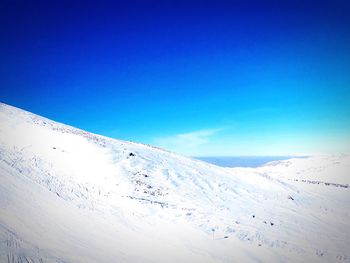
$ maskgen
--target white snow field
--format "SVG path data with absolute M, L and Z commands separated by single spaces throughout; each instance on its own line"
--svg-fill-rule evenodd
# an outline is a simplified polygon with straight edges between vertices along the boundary
M 346 187 L 350 180 L 349 168 L 350 160 L 348 156 L 323 156 L 274 162 L 259 168 L 223 168 L 146 145 L 112 139 L 83 131 L 4 104 L 0 104 L 0 262 L 40 262 L 201 262 L 350 262 L 350 188 Z M 307 181 L 318 181 L 323 183 L 311 183 Z

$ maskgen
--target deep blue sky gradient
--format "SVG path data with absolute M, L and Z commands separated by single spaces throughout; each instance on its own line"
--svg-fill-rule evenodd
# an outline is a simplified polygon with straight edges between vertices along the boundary
M 0 95 L 1 101 L 74 126 L 112 137 L 159 145 L 188 155 L 281 155 L 292 154 L 350 152 L 350 2 L 343 0 L 328 1 L 41 1 L 0 1 L 0 55 Z M 189 145 L 187 139 L 197 141 Z

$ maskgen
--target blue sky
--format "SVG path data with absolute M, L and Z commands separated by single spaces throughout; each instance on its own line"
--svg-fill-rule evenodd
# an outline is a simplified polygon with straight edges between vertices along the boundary
M 1 38 L 0 93 L 1 101 L 86 130 L 116 138 L 152 144 L 188 155 L 284 155 L 322 153 L 350 153 L 350 4 L 346 0 L 323 1 L 268 1 L 164 1 L 0 1 Z

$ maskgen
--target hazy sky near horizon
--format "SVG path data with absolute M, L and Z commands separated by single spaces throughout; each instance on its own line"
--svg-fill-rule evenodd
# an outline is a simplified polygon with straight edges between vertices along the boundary
M 0 2 L 0 55 L 0 98 L 2 102 L 93 132 L 116 138 L 152 144 L 184 154 L 202 156 L 227 155 L 284 155 L 322 153 L 350 153 L 350 2 L 345 0 L 321 1 L 111 1 L 11 1 Z

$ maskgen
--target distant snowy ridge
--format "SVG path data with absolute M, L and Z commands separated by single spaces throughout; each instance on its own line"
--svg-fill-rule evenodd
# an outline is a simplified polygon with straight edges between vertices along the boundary
M 337 185 L 346 186 L 350 184 L 350 155 L 326 155 L 312 156 L 308 158 L 298 158 L 287 160 L 270 162 L 259 169 L 263 171 L 280 178 L 309 182 L 323 182 L 330 185 L 337 186 Z
M 331 195 L 323 196 L 321 191 L 308 188 L 289 180 L 300 165 L 294 160 L 286 167 L 284 162 L 271 164 L 257 169 L 228 169 L 195 160 L 151 146 L 112 139 L 74 128 L 4 104 L 0 104 L 0 262 L 306 262 L 349 262 L 350 236 L 348 189 L 338 189 L 336 196 Z M 320 180 L 332 178 L 332 173 L 337 172 L 331 182 L 348 183 L 345 173 L 340 175 L 333 161 L 323 162 L 324 166 Z M 306 171 L 312 170 L 314 175 L 308 178 L 317 180 L 318 156 L 305 163 Z M 337 158 L 343 170 L 348 168 L 349 157 Z

